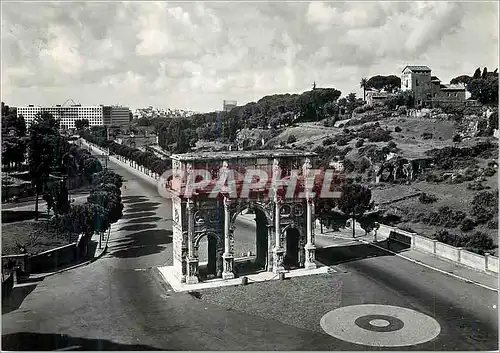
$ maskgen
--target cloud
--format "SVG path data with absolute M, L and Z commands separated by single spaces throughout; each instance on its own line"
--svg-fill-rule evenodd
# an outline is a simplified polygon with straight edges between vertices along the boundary
M 299 92 L 309 89 L 314 80 L 320 86 L 333 86 L 346 94 L 352 91 L 359 93 L 359 77 L 380 74 L 398 74 L 405 64 L 426 64 L 443 80 L 485 66 L 493 68 L 498 64 L 498 5 L 494 3 L 403 2 L 217 3 L 118 2 L 104 3 L 90 2 L 62 3 L 4 3 L 2 14 L 2 98 L 11 105 L 38 104 L 61 104 L 70 92 L 81 97 L 71 97 L 85 104 L 112 102 L 137 107 L 148 105 L 199 110 L 211 110 L 220 107 L 222 100 L 235 98 L 244 103 L 271 93 Z

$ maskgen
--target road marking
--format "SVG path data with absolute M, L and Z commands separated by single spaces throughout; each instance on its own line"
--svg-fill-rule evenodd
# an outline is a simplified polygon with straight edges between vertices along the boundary
M 321 328 L 328 334 L 338 339 L 367 346 L 386 347 L 394 347 L 411 346 L 427 342 L 437 337 L 441 333 L 441 328 L 438 322 L 433 318 L 417 311 L 406 308 L 386 305 L 368 304 L 341 307 L 330 311 L 323 316 L 320 321 Z
M 76 350 L 82 348 L 82 346 L 78 345 L 74 346 L 72 346 L 59 349 L 55 350 L 58 351 L 63 351 Z
M 472 280 L 462 277 L 441 269 L 428 265 L 420 261 L 413 259 L 392 251 L 379 246 L 367 241 L 360 239 L 357 240 L 364 243 L 386 251 L 396 256 L 417 264 L 422 266 L 436 271 L 450 276 L 463 281 L 495 292 L 498 292 L 498 289 L 494 288 L 488 286 Z

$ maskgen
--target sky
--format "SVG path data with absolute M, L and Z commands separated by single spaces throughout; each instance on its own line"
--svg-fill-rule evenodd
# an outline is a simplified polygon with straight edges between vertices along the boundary
M 234 2 L 14 2 L 2 1 L 1 62 L 1 100 L 11 106 L 63 104 L 69 98 L 83 105 L 123 105 L 135 109 L 149 106 L 205 112 L 222 109 L 223 100 L 237 100 L 239 106 L 257 100 L 266 95 L 281 93 L 300 93 L 311 89 L 313 81 L 319 87 L 331 87 L 341 90 L 343 96 L 353 91 L 361 97 L 360 78 L 378 75 L 399 75 L 405 65 L 428 65 L 444 83 L 461 74 L 472 74 L 477 67 L 487 67 L 492 70 L 498 66 L 498 33 L 499 21 L 498 2 Z

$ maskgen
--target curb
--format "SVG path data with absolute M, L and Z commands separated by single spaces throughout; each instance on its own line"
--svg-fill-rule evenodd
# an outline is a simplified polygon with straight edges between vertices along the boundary
M 117 158 L 113 156 L 109 156 L 109 161 L 118 165 L 126 169 L 131 173 L 134 174 L 143 179 L 147 182 L 153 185 L 158 186 L 158 181 L 159 183 L 160 179 L 156 179 L 147 174 L 146 174 L 135 168 L 134 168 L 126 163 L 121 161 Z M 105 151 L 97 147 L 94 147 L 84 140 L 83 139 L 82 145 L 83 144 L 89 147 L 94 151 L 97 151 L 103 153 Z

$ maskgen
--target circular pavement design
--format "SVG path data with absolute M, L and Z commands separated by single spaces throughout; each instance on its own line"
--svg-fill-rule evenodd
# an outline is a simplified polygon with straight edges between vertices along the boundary
M 353 343 L 369 346 L 386 347 L 398 347 L 415 345 L 427 342 L 438 336 L 441 330 L 439 323 L 431 317 L 419 312 L 407 308 L 385 305 L 366 304 L 362 305 L 355 305 L 338 308 L 327 313 L 321 318 L 320 323 L 323 330 L 328 334 L 336 338 Z

